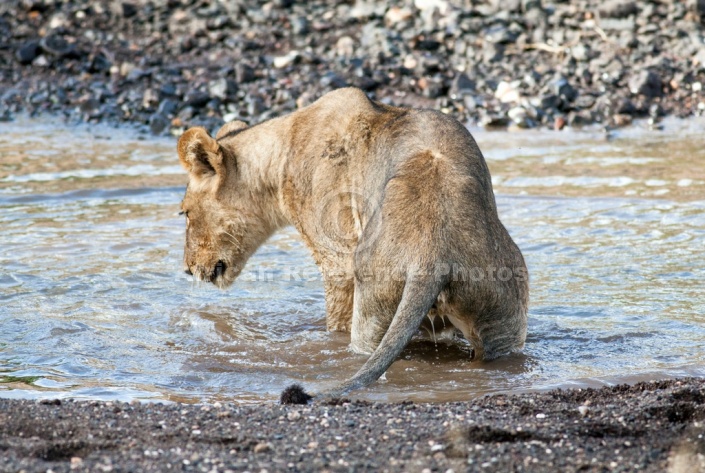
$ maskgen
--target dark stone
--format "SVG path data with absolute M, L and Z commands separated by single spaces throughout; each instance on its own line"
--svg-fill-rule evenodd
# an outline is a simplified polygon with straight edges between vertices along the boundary
M 101 116 L 101 112 L 100 101 L 95 98 L 91 98 L 82 102 L 79 107 L 80 112 L 87 116 L 89 118 L 98 118 Z
M 643 95 L 649 98 L 658 97 L 662 96 L 662 81 L 659 75 L 655 72 L 651 70 L 643 70 L 630 78 L 628 83 L 629 89 L 633 94 L 638 95 L 638 94 Z
M 637 5 L 635 1 L 614 0 L 610 0 L 605 2 L 600 6 L 599 11 L 602 17 L 613 18 L 625 18 L 632 15 L 636 15 L 638 11 Z
M 112 62 L 108 59 L 106 55 L 101 52 L 91 55 L 90 61 L 88 67 L 88 71 L 92 73 L 99 73 L 108 72 L 112 66 Z
M 693 0 L 692 3 L 692 7 L 694 11 L 699 17 L 701 22 L 705 23 L 705 0 Z
M 176 86 L 172 83 L 163 83 L 159 89 L 160 97 L 164 98 L 171 97 L 176 97 L 177 95 L 177 90 Z
M 14 55 L 19 63 L 24 65 L 29 64 L 39 55 L 39 42 L 35 40 L 31 40 L 26 42 L 19 47 Z
M 204 92 L 197 90 L 191 90 L 185 95 L 184 99 L 185 105 L 198 109 L 204 107 L 211 99 L 210 95 Z
M 64 38 L 61 35 L 53 34 L 44 37 L 40 40 L 39 45 L 42 50 L 56 57 L 76 59 L 81 57 L 81 54 L 74 44 L 70 43 Z
M 554 94 L 545 94 L 540 97 L 538 103 L 539 107 L 543 110 L 556 109 L 560 101 L 558 95 Z
M 237 83 L 247 83 L 253 81 L 255 78 L 255 74 L 253 68 L 252 68 L 246 64 L 240 63 L 235 65 L 235 76 Z
M 130 18 L 134 16 L 138 13 L 138 9 L 136 5 L 132 3 L 128 2 L 122 2 L 121 9 L 122 16 L 126 18 Z
M 614 113 L 618 114 L 622 114 L 631 115 L 636 114 L 638 110 L 636 106 L 627 98 L 622 98 L 615 101 Z
M 439 49 L 441 45 L 439 41 L 431 39 L 424 38 L 416 41 L 414 45 L 416 49 L 427 51 L 435 51 Z
M 571 102 L 577 98 L 578 92 L 568 81 L 566 78 L 561 76 L 553 82 L 554 91 L 561 99 L 567 102 Z
M 353 80 L 353 85 L 359 88 L 368 92 L 374 90 L 381 84 L 371 77 L 364 75 L 366 76 L 356 76 Z
M 157 114 L 164 116 L 173 116 L 178 109 L 179 103 L 173 99 L 167 98 L 162 100 L 159 105 L 157 110 Z
M 164 116 L 158 112 L 150 116 L 149 120 L 149 124 L 150 130 L 153 134 L 158 135 L 163 133 L 170 125 L 170 121 Z
M 471 80 L 465 73 L 460 73 L 455 76 L 452 82 L 450 89 L 450 93 L 451 97 L 460 97 L 466 95 L 473 94 L 476 89 L 476 85 L 475 81 Z
M 13 120 L 13 118 L 10 111 L 4 107 L 0 106 L 0 122 L 9 122 Z

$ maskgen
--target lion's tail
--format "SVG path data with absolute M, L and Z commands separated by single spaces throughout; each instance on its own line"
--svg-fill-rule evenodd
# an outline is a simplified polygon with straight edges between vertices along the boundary
M 374 352 L 355 375 L 333 389 L 323 392 L 313 397 L 335 398 L 370 384 L 382 376 L 396 359 L 409 342 L 418 329 L 423 319 L 430 311 L 446 283 L 445 278 L 438 277 L 412 279 L 407 281 L 403 291 L 401 300 L 393 319 L 385 335 Z M 294 385 L 284 390 L 280 399 L 282 404 L 306 404 L 312 397 L 304 392 L 300 386 Z

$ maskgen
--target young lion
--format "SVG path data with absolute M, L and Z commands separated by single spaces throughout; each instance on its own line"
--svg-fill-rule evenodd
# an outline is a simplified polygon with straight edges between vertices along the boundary
M 351 332 L 351 348 L 356 352 L 371 355 L 358 373 L 332 390 L 318 395 L 338 396 L 376 381 L 388 368 L 428 317 L 447 320 L 471 342 L 476 357 L 490 359 L 523 348 L 527 329 L 528 275 L 521 253 L 498 218 L 489 171 L 479 149 L 469 132 L 458 122 L 437 111 L 397 108 L 372 101 L 359 89 L 347 88 L 330 92 L 311 105 L 289 115 L 249 127 L 241 122 L 227 123 L 213 140 L 203 128 L 187 129 L 178 142 L 179 159 L 189 174 L 189 184 L 181 206 L 186 218 L 185 268 L 188 273 L 224 289 L 236 279 L 249 257 L 276 229 L 292 223 L 302 235 L 323 275 L 329 330 Z M 286 391 L 281 402 L 306 402 L 310 397 L 297 387 Z

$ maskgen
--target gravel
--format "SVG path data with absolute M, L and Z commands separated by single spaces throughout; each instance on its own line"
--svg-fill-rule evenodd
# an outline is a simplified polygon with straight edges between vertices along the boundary
M 595 124 L 613 127 L 631 123 L 634 118 L 650 118 L 655 126 L 664 115 L 689 116 L 705 113 L 705 5 L 701 0 L 619 1 L 462 0 L 350 1 L 136 0 L 124 1 L 66 0 L 6 0 L 0 3 L 0 116 L 9 119 L 18 112 L 63 114 L 69 121 L 137 122 L 157 134 L 176 133 L 193 124 L 215 129 L 227 118 L 254 123 L 301 108 L 335 87 L 354 86 L 387 103 L 440 109 L 471 125 L 557 128 Z
M 576 389 L 514 395 L 494 395 L 466 402 L 439 404 L 388 404 L 348 401 L 294 407 L 266 404 L 244 406 L 226 403 L 199 405 L 44 400 L 40 401 L 0 399 L 0 471 L 52 472 L 111 471 L 391 471 L 482 471 L 515 472 L 632 471 L 685 473 L 705 471 L 705 379 L 682 379 L 591 389 Z

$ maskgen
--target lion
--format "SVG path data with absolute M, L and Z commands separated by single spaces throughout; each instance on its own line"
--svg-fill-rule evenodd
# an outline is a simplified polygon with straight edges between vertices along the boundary
M 315 394 L 313 398 L 338 397 L 370 384 L 384 374 L 426 320 L 440 318 L 469 341 L 474 358 L 488 360 L 523 349 L 527 331 L 528 273 L 521 252 L 499 219 L 489 171 L 480 149 L 467 129 L 456 120 L 438 111 L 395 107 L 371 100 L 360 89 L 346 88 L 331 91 L 304 109 L 251 126 L 237 120 L 224 125 L 213 139 L 203 127 L 190 128 L 178 139 L 178 158 L 190 176 L 181 208 L 186 220 L 184 260 L 186 273 L 224 289 L 234 282 L 250 256 L 278 229 L 292 224 L 306 243 L 324 279 L 327 330 L 349 332 L 352 351 L 370 356 L 357 373 L 330 390 Z M 284 392 L 282 403 L 305 403 L 312 398 L 297 385 Z

